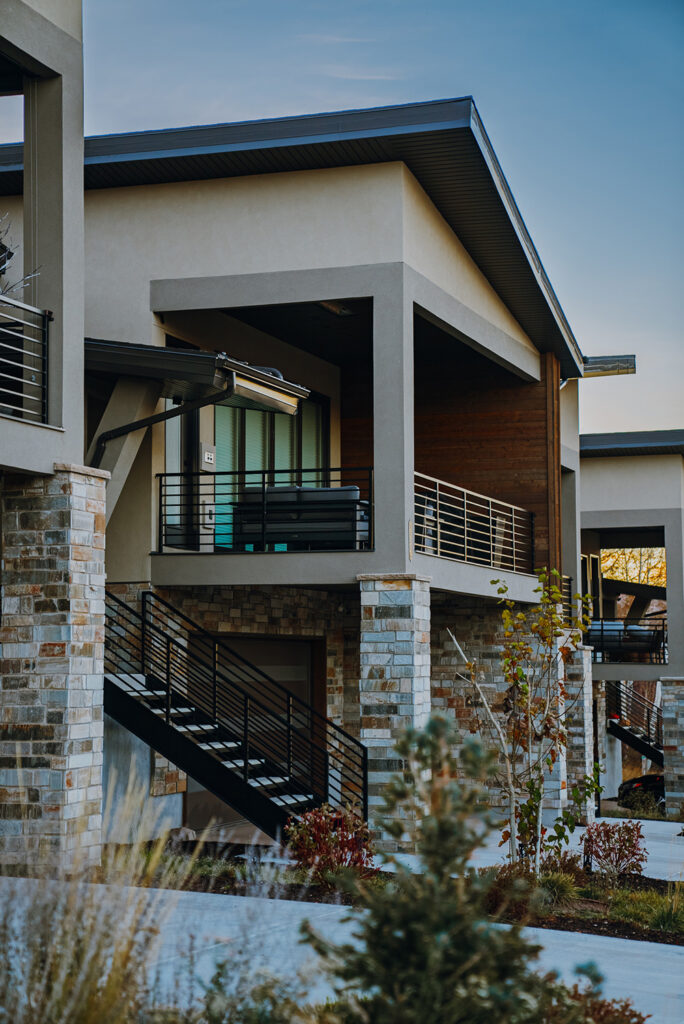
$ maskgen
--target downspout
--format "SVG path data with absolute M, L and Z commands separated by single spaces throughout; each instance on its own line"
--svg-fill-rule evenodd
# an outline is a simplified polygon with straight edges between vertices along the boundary
M 234 371 L 223 370 L 227 377 L 225 388 L 213 394 L 180 405 L 173 409 L 122 425 L 101 433 L 98 437 L 92 464 L 93 468 L 99 468 L 107 445 L 110 441 L 133 432 L 196 410 L 207 406 L 216 404 L 230 397 L 234 393 L 235 387 L 236 375 Z

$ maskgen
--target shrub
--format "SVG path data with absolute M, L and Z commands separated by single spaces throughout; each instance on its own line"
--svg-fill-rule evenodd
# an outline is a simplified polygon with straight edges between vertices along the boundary
M 636 818 L 643 818 L 649 820 L 666 818 L 663 805 L 657 801 L 652 792 L 645 792 L 637 789 L 627 794 L 622 805 Z
M 285 829 L 288 848 L 298 866 L 309 871 L 313 881 L 330 887 L 334 886 L 336 877 L 342 871 L 352 869 L 360 878 L 370 878 L 378 872 L 373 863 L 374 852 L 368 826 L 363 819 L 349 808 L 340 812 L 326 804 L 304 814 L 298 819 L 291 819 Z
M 588 1024 L 645 1024 L 650 1017 L 635 1009 L 629 999 L 608 999 L 603 997 L 595 984 L 587 987 L 576 984 L 569 988 L 558 985 L 549 1004 L 545 1008 L 542 1024 Z
M 364 913 L 353 912 L 355 942 L 339 946 L 307 929 L 304 934 L 327 963 L 338 987 L 345 991 L 344 1023 L 370 1021 L 376 1024 L 421 1024 L 430 1021 L 457 1024 L 538 1024 L 546 985 L 530 966 L 540 947 L 531 944 L 517 924 L 503 929 L 487 919 L 485 904 L 496 875 L 471 871 L 468 866 L 474 851 L 483 846 L 493 825 L 485 784 L 491 760 L 474 740 L 464 744 L 458 757 L 452 752 L 458 738 L 451 722 L 433 716 L 422 731 L 409 730 L 396 746 L 397 754 L 404 762 L 406 770 L 383 787 L 384 813 L 380 825 L 397 842 L 408 828 L 420 861 L 418 872 L 411 872 L 398 857 L 386 853 L 382 859 L 394 868 L 395 882 L 381 889 L 350 879 L 349 886 Z
M 544 903 L 555 908 L 562 908 L 578 897 L 578 889 L 571 875 L 555 871 L 542 874 L 540 882 Z
M 555 872 L 560 872 L 571 877 L 574 883 L 579 886 L 587 883 L 587 874 L 581 863 L 580 855 L 577 851 L 563 850 L 564 851 L 546 854 L 541 863 L 542 874 L 549 874 Z
M 641 874 L 647 858 L 647 853 L 643 845 L 644 836 L 641 823 L 629 820 L 621 823 L 597 822 L 588 826 L 581 840 L 586 858 L 601 871 L 613 878 L 620 875 Z
M 505 864 L 499 867 L 481 869 L 479 873 L 486 881 L 484 904 L 486 912 L 493 916 L 502 916 L 508 920 L 525 921 L 532 916 L 539 902 L 537 886 L 533 869 L 523 861 L 516 864 Z

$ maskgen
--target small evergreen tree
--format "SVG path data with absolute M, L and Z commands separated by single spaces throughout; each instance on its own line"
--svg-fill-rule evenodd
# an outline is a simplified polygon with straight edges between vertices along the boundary
M 450 721 L 433 716 L 423 731 L 408 730 L 395 747 L 409 768 L 403 776 L 396 776 L 385 788 L 382 827 L 397 840 L 402 836 L 402 820 L 412 828 L 420 865 L 415 874 L 394 855 L 384 855 L 385 864 L 395 871 L 395 881 L 383 887 L 350 876 L 345 883 L 366 913 L 351 916 L 357 925 L 355 943 L 333 945 L 305 926 L 306 938 L 324 959 L 337 984 L 343 1006 L 337 1020 L 386 1024 L 538 1024 L 545 1019 L 555 980 L 542 978 L 529 967 L 540 949 L 523 936 L 520 925 L 502 927 L 485 913 L 485 900 L 494 876 L 479 875 L 468 866 L 474 851 L 483 846 L 493 825 L 487 805 L 486 777 L 491 769 L 491 759 L 473 739 L 463 746 L 457 760 L 453 753 L 458 738 Z

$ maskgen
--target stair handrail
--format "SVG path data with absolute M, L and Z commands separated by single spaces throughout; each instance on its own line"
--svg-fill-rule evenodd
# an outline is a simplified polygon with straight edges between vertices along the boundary
M 367 749 L 362 743 L 314 709 L 306 702 L 295 696 L 225 644 L 220 644 L 253 672 L 270 682 L 287 697 L 289 711 L 293 698 L 303 707 L 313 723 L 315 717 L 324 724 L 327 738 L 328 730 L 351 741 L 352 750 L 360 759 L 360 768 L 347 761 L 344 765 L 344 773 L 357 780 L 354 785 L 359 787 L 363 816 L 367 819 L 368 807 L 367 764 Z M 297 737 L 297 742 L 310 750 L 311 757 L 316 750 L 325 757 L 329 756 L 327 743 L 316 741 L 314 734 L 305 736 L 291 723 L 291 715 L 282 716 L 278 710 L 265 704 L 256 696 L 214 666 L 208 666 L 204 659 L 193 653 L 193 662 L 198 663 L 216 680 L 219 673 L 227 692 L 236 692 L 240 697 L 249 699 L 250 703 L 265 717 L 276 721 L 287 730 L 289 756 L 292 733 Z M 187 656 L 188 648 L 176 638 L 167 636 L 154 622 L 148 622 L 144 612 L 138 612 L 126 602 L 110 591 L 106 591 L 106 597 L 124 610 L 130 621 L 139 620 L 141 629 L 140 644 L 140 666 L 144 674 L 145 644 L 145 635 L 148 628 L 163 636 L 166 644 L 172 644 Z M 147 595 L 163 604 L 187 623 L 192 629 L 206 635 L 214 642 L 219 643 L 213 635 L 151 591 L 144 591 L 143 596 Z M 263 752 L 272 757 L 263 743 L 257 743 Z M 221 724 L 220 716 L 214 713 L 214 720 Z M 169 678 L 166 685 L 170 689 L 172 685 Z M 346 745 L 340 742 L 343 752 Z M 216 695 L 214 690 L 214 704 Z
M 626 687 L 618 680 L 606 680 L 606 686 L 607 710 L 610 701 L 621 697 L 636 709 L 638 718 L 640 712 L 646 719 L 645 724 L 649 737 L 653 733 L 656 742 L 662 744 L 662 708 L 638 692 Z M 609 696 L 611 690 L 615 692 Z
M 294 694 L 244 657 L 219 638 L 190 618 L 165 599 L 161 597 L 153 591 L 148 590 L 142 592 L 143 610 L 150 599 L 163 605 L 168 608 L 178 617 L 191 626 L 193 630 L 208 638 L 212 643 L 227 651 L 234 658 L 271 685 L 274 690 L 301 707 L 316 720 L 331 728 L 338 734 L 345 737 L 352 745 L 362 751 L 366 750 L 364 744 L 341 726 L 334 722 L 318 711 L 308 702 Z M 230 680 L 231 684 L 240 687 L 239 683 Z

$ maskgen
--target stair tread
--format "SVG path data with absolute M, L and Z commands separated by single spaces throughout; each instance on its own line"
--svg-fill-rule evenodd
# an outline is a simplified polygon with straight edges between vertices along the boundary
M 285 794 L 283 795 L 271 797 L 275 803 L 284 804 L 289 806 L 293 804 L 308 803 L 313 800 L 313 794 Z

